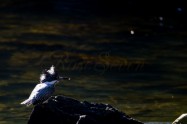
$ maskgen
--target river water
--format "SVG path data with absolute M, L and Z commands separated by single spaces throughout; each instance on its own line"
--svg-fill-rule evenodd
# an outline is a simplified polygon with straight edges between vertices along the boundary
M 55 95 L 63 95 L 83 101 L 97 102 L 102 103 L 107 103 L 131 116 L 144 122 L 161 122 L 164 124 L 171 122 L 180 115 L 187 111 L 186 103 L 187 101 L 187 79 L 186 75 L 187 69 L 187 48 L 186 50 L 187 40 L 185 37 L 185 31 L 175 31 L 171 25 L 159 21 L 159 17 L 141 18 L 131 16 L 125 17 L 118 16 L 114 17 L 107 16 L 105 17 L 102 16 L 94 17 L 94 15 L 84 16 L 75 15 L 70 17 L 70 16 L 58 14 L 56 15 L 24 13 L 1 12 L 0 17 L 0 96 L 0 124 L 11 124 L 15 123 L 26 124 L 33 107 L 26 107 L 19 104 L 28 97 L 34 86 L 38 83 L 40 74 L 43 69 L 48 68 L 52 65 L 55 65 L 61 75 L 69 76 L 72 80 L 57 84 Z

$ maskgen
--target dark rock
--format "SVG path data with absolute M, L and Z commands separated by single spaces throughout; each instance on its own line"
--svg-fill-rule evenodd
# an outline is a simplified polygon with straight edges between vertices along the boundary
M 132 118 L 125 114 L 126 113 L 121 112 L 114 108 L 110 105 L 106 104 L 90 103 L 85 101 L 86 102 L 80 102 L 74 99 L 62 96 L 54 96 L 49 99 L 44 103 L 40 105 L 35 106 L 28 122 L 28 124 L 143 124 L 143 123 Z

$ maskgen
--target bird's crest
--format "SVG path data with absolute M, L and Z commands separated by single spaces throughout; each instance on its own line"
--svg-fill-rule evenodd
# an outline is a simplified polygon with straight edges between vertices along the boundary
M 58 75 L 55 69 L 54 65 L 52 65 L 48 71 L 46 68 L 40 76 L 40 82 L 42 83 L 48 81 L 56 80 L 58 77 Z
M 56 74 L 55 73 L 55 68 L 53 64 L 47 72 L 51 74 L 52 75 Z

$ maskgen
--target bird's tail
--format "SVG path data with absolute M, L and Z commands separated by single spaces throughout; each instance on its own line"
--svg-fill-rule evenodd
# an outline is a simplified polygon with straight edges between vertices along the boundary
M 28 106 L 30 106 L 32 103 L 32 99 L 26 99 L 26 100 L 20 103 L 20 104 L 24 104 Z

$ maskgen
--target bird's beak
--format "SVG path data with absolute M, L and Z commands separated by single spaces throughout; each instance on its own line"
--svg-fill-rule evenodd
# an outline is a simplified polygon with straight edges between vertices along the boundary
M 59 77 L 60 80 L 70 80 L 70 78 L 68 77 Z

